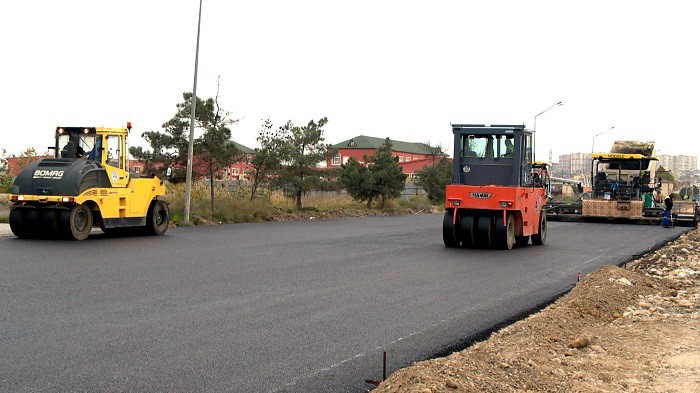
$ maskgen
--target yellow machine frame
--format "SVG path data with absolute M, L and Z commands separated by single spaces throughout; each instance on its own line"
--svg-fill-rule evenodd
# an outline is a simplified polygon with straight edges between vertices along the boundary
M 147 178 L 131 177 L 129 173 L 127 139 L 131 127 L 129 123 L 126 128 L 95 128 L 96 142 L 99 137 L 101 149 L 100 162 L 105 168 L 112 187 L 106 188 L 90 188 L 77 195 L 10 195 L 9 199 L 15 202 L 31 202 L 43 204 L 64 204 L 69 203 L 84 204 L 92 209 L 95 217 L 99 214 L 105 227 L 125 227 L 146 225 L 146 218 L 150 204 L 156 197 L 164 195 L 166 190 L 162 180 L 157 177 Z M 118 157 L 108 157 L 109 143 L 113 143 L 116 138 Z M 64 129 L 60 127 L 56 129 L 57 137 L 62 133 Z

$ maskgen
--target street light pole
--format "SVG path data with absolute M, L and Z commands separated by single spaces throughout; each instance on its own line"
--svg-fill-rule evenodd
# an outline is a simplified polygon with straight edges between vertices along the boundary
M 541 112 L 534 116 L 533 133 L 536 133 L 536 123 L 537 117 L 554 108 L 563 105 L 563 101 L 562 103 L 561 101 L 554 104 Z M 533 157 L 532 161 L 535 162 L 536 160 L 536 154 L 535 143 L 533 140 Z
M 197 97 L 196 93 L 197 85 L 198 61 L 200 35 L 201 21 L 202 0 L 200 0 L 199 8 L 197 38 L 194 75 L 193 89 L 191 101 L 191 118 L 189 134 L 188 155 L 186 178 L 185 205 L 184 207 L 183 218 L 183 222 L 189 222 L 190 214 L 191 191 L 192 183 L 193 150 L 193 143 L 195 123 L 196 101 Z
M 592 145 L 591 154 L 592 156 L 594 152 L 594 148 L 595 138 L 600 135 L 606 132 L 613 130 L 615 127 L 613 126 L 609 128 L 594 135 L 592 139 Z

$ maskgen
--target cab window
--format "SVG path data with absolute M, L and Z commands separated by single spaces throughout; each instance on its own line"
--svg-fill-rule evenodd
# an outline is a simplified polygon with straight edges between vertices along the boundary
M 496 144 L 494 140 L 495 135 L 462 135 L 461 144 L 461 157 L 494 158 L 494 148 Z
M 513 158 L 514 154 L 514 137 L 511 135 L 497 135 L 496 138 L 498 149 L 497 156 L 500 158 Z
M 121 151 L 123 143 L 122 141 L 123 137 L 119 135 L 107 135 L 106 140 L 107 164 L 119 168 L 123 168 L 123 156 Z

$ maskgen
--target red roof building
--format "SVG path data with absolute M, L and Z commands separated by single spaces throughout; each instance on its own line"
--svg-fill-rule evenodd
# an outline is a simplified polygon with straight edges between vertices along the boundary
M 436 154 L 435 150 L 424 143 L 417 143 L 398 141 L 392 141 L 392 154 L 400 159 L 398 164 L 409 177 L 413 177 L 414 172 L 421 170 L 425 166 L 431 166 L 441 158 L 444 154 Z M 355 158 L 359 163 L 364 163 L 364 156 L 372 156 L 380 146 L 384 143 L 385 139 L 360 135 L 360 136 L 341 142 L 332 146 L 337 151 L 336 155 L 327 161 L 327 168 L 336 168 L 348 162 L 349 158 Z

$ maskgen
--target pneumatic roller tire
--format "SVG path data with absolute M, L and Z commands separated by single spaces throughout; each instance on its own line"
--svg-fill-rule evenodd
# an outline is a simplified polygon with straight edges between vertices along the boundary
M 474 215 L 465 215 L 460 218 L 459 224 L 459 236 L 461 243 L 462 247 L 469 248 L 474 247 L 474 239 L 475 227 L 476 221 Z
M 59 219 L 60 233 L 64 238 L 78 240 L 84 240 L 90 234 L 92 227 L 92 213 L 91 209 L 84 205 L 80 204 L 79 205 L 75 205 L 69 210 L 65 210 L 61 211 Z
M 496 235 L 494 240 L 495 245 L 499 248 L 508 250 L 512 249 L 515 243 L 515 225 L 514 220 L 512 214 L 508 214 L 504 225 L 503 217 L 499 215 L 496 219 L 494 230 Z
M 10 228 L 12 232 L 16 237 L 21 238 L 26 238 L 24 222 L 25 218 L 24 209 L 20 208 L 13 208 L 10 212 L 9 218 Z
M 47 208 L 42 210 L 39 217 L 40 219 L 39 223 L 40 227 L 41 239 L 53 239 L 57 237 L 58 233 L 57 222 L 57 218 L 58 214 L 56 209 Z
M 476 230 L 474 238 L 476 247 L 485 248 L 490 248 L 492 243 L 491 242 L 491 236 L 493 229 L 493 220 L 491 216 L 480 216 L 477 220 Z
M 547 224 L 546 215 L 543 210 L 540 215 L 538 233 L 531 235 L 533 245 L 542 245 L 545 243 L 547 232 Z
M 459 241 L 456 236 L 455 226 L 452 221 L 453 217 L 451 212 L 447 211 L 444 216 L 443 221 L 443 240 L 446 247 L 454 248 L 459 246 Z
M 29 208 L 25 210 L 24 217 L 23 230 L 25 234 L 25 237 L 29 238 L 36 239 L 41 237 L 40 218 L 41 211 L 36 208 Z
M 169 210 L 167 204 L 160 200 L 155 200 L 150 203 L 147 217 L 146 232 L 151 235 L 163 235 L 167 231 L 169 223 Z

